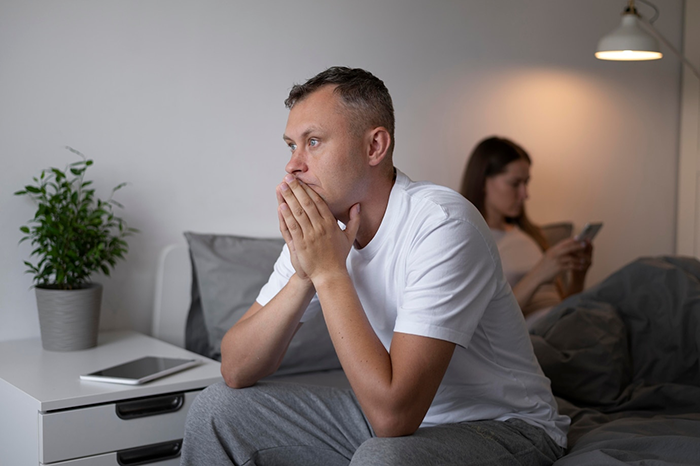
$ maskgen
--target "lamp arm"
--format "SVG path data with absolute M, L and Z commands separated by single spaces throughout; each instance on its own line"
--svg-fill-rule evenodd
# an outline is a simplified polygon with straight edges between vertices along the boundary
M 647 5 L 653 9 L 654 11 L 654 16 L 647 21 L 652 25 L 658 18 L 660 14 L 658 9 L 654 4 L 647 0 L 636 0 Z
M 683 55 L 664 37 L 659 33 L 649 21 L 642 17 L 639 17 L 641 21 L 640 21 L 653 35 L 667 46 L 700 80 L 700 71 Z

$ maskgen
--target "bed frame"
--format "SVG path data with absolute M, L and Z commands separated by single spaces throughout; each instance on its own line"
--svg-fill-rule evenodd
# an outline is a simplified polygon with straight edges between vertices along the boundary
M 186 243 L 167 245 L 159 254 L 156 276 L 156 286 L 153 307 L 152 334 L 154 338 L 185 348 L 185 330 L 190 301 L 192 273 L 188 247 Z

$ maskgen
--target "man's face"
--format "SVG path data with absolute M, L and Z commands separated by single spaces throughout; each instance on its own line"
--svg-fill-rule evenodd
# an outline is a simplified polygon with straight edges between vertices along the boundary
M 354 204 L 362 201 L 368 182 L 366 172 L 368 165 L 363 149 L 363 136 L 358 136 L 351 131 L 348 111 L 343 106 L 339 97 L 333 93 L 334 86 L 329 85 L 321 88 L 295 104 L 290 111 L 284 135 L 284 139 L 292 151 L 291 158 L 285 170 L 305 183 L 323 198 L 335 216 L 342 221 L 346 221 L 349 208 Z

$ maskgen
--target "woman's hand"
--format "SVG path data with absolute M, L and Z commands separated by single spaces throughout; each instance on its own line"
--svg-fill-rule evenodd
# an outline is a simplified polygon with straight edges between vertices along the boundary
M 590 243 L 578 241 L 572 238 L 564 240 L 549 248 L 544 254 L 542 258 L 512 289 L 521 309 L 525 309 L 536 291 L 542 284 L 550 282 L 559 274 L 565 271 L 574 271 L 574 276 L 565 293 L 564 297 L 582 290 L 586 272 L 590 264 L 592 249 Z
M 570 270 L 575 271 L 586 271 L 590 265 L 590 260 L 592 252 L 592 247 L 590 243 L 578 241 L 572 238 L 568 238 L 551 247 L 544 253 L 543 257 L 530 273 L 537 277 L 537 283 L 542 284 L 552 281 L 559 273 Z
M 583 248 L 581 251 L 575 254 L 576 263 L 574 269 L 573 268 L 574 273 L 583 273 L 584 276 L 590 267 L 592 263 L 592 257 L 593 247 L 591 242 L 586 240 L 582 242 Z
M 593 247 L 590 241 L 583 241 L 584 248 L 581 251 L 575 254 L 575 266 L 572 270 L 571 279 L 568 287 L 565 291 L 565 297 L 581 292 L 584 288 L 586 275 L 592 263 L 592 259 Z

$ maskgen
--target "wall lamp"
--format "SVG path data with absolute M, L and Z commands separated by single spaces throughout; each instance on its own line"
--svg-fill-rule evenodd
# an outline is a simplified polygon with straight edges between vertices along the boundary
M 655 10 L 655 15 L 651 20 L 647 20 L 638 13 L 634 0 L 629 0 L 627 7 L 623 10 L 621 24 L 613 31 L 600 40 L 595 54 L 596 58 L 603 60 L 628 61 L 655 60 L 663 57 L 659 45 L 659 40 L 667 47 L 700 78 L 700 71 L 694 66 L 667 40 L 651 24 L 659 17 L 658 9 L 651 2 L 644 0 L 638 0 L 650 6 Z

